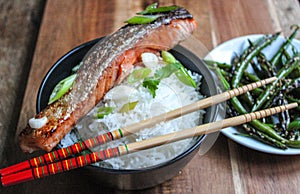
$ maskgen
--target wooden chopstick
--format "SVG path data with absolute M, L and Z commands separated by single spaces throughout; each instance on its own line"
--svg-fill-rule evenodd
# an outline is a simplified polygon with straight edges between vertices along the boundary
M 1 181 L 3 186 L 8 186 L 20 183 L 31 180 L 38 179 L 43 177 L 60 173 L 88 165 L 111 158 L 116 157 L 127 154 L 146 149 L 192 137 L 210 133 L 215 132 L 219 130 L 227 127 L 240 125 L 244 123 L 249 122 L 253 120 L 262 118 L 290 109 L 297 107 L 298 105 L 297 103 L 294 103 L 285 105 L 267 109 L 230 118 L 210 123 L 205 124 L 192 128 L 156 137 L 148 139 L 143 141 L 126 144 L 120 146 L 99 151 L 69 159 L 64 160 L 57 162 L 34 168 L 1 177 Z
M 198 110 L 206 108 L 247 92 L 264 85 L 272 82 L 276 80 L 276 77 L 272 77 L 270 78 L 253 83 L 237 88 L 203 99 L 191 104 L 171 111 L 148 119 L 142 121 L 129 126 L 125 127 L 94 137 L 88 139 L 83 141 L 80 141 L 68 147 L 56 150 L 20 163 L 0 169 L 0 175 L 4 176 L 35 167 L 43 166 L 43 165 L 52 163 L 56 161 L 64 159 L 76 154 L 80 153 L 86 149 L 90 149 L 96 146 L 104 144 L 111 141 L 116 140 L 145 128 L 150 127 L 158 123 L 167 121 Z

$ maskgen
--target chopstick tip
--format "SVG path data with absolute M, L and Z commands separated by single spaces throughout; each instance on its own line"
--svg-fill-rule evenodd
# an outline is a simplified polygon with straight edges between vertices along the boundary
M 296 102 L 292 103 L 285 105 L 292 109 L 293 108 L 294 108 L 298 107 L 298 103 Z

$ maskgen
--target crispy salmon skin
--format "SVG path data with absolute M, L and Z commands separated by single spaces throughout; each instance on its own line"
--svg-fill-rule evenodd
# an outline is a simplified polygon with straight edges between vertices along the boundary
M 82 117 L 88 113 L 95 105 L 101 101 L 106 92 L 115 85 L 121 82 L 139 58 L 142 52 L 156 52 L 160 50 L 169 50 L 181 41 L 185 39 L 195 30 L 197 23 L 190 13 L 184 8 L 178 7 L 177 9 L 168 12 L 160 13 L 158 18 L 153 22 L 145 24 L 128 24 L 118 30 L 100 41 L 84 56 L 83 62 L 78 71 L 74 82 L 71 88 L 65 95 L 55 102 L 51 104 L 33 118 L 33 120 L 38 121 L 40 126 L 32 126 L 29 122 L 25 128 L 21 132 L 18 137 L 21 149 L 25 152 L 32 152 L 40 149 L 51 151 Z

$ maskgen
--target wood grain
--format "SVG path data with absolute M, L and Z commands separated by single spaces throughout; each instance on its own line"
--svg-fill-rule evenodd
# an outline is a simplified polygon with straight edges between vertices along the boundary
M 13 161 L 11 155 L 5 149 L 10 149 L 12 153 L 18 148 L 14 141 L 14 136 L 20 109 L 22 103 L 23 95 L 26 85 L 29 71 L 39 29 L 39 25 L 41 20 L 44 3 L 41 1 L 31 1 L 27 2 L 15 1 L 6 1 L 0 0 L 0 84 L 0 146 L 0 165 L 6 165 Z
M 272 15 L 274 29 L 277 31 L 281 31 L 285 36 L 289 35 L 291 33 L 290 28 L 292 25 L 297 24 L 295 25 L 300 25 L 300 2 L 296 0 L 270 0 L 268 1 L 269 7 L 269 11 Z M 299 32 L 296 36 L 297 39 L 300 39 L 300 35 Z
M 266 1 L 264 2 L 252 1 L 228 1 L 212 1 L 212 8 L 214 11 L 214 16 L 213 29 L 216 33 L 216 42 L 220 43 L 236 36 L 259 33 L 274 33 L 279 29 L 289 35 L 289 26 L 300 21 L 299 15 L 300 11 L 299 3 L 297 7 L 297 2 L 292 3 L 292 1 Z M 229 151 L 231 162 L 233 183 L 234 189 L 236 193 L 285 193 L 287 186 L 290 193 L 298 191 L 296 184 L 300 182 L 299 173 L 296 173 L 300 157 L 293 157 L 293 160 L 286 159 L 290 157 L 279 156 L 261 153 L 248 149 L 228 140 Z M 219 20 L 222 15 L 225 20 Z M 285 16 L 294 19 L 287 20 Z M 285 180 L 292 180 L 290 184 Z M 235 22 L 223 22 L 227 20 Z M 258 10 L 266 10 L 264 11 L 256 11 Z
M 250 34 L 269 33 L 273 33 L 272 20 L 271 20 L 269 12 L 266 11 L 268 7 L 267 6 L 266 1 L 256 0 L 249 1 L 249 0 L 244 1 L 242 0 L 235 0 L 229 1 L 215 0 L 211 2 L 212 15 L 213 30 L 216 34 L 217 44 L 221 44 L 220 43 L 238 36 L 241 36 Z
M 114 12 L 114 3 L 109 5 L 103 1 L 94 1 L 90 0 L 83 3 L 79 0 L 75 1 L 63 1 L 56 0 L 52 1 L 48 1 L 45 9 L 44 16 L 39 35 L 37 45 L 32 63 L 32 67 L 30 71 L 27 87 L 31 88 L 26 90 L 24 98 L 24 102 L 19 123 L 19 130 L 26 125 L 27 119 L 32 117 L 36 114 L 35 104 L 38 88 L 43 78 L 53 64 L 68 51 L 84 42 L 109 34 L 113 29 L 113 24 L 110 20 L 112 16 L 109 14 Z M 101 19 L 98 18 L 99 13 L 101 13 Z
M 68 51 L 79 44 L 110 33 L 121 27 L 124 21 L 154 0 L 140 0 L 136 1 L 114 0 L 108 2 L 103 0 L 81 0 L 65 1 L 55 0 L 47 1 L 45 8 L 43 9 L 45 1 L 22 1 L 16 0 L 8 1 L 0 0 L 0 69 L 0 93 L 1 97 L 0 124 L 0 167 L 31 157 L 20 152 L 14 143 L 15 127 L 22 128 L 28 119 L 35 114 L 35 103 L 37 90 L 44 76 L 53 63 Z M 187 166 L 173 179 L 155 187 L 143 190 L 143 193 L 298 193 L 298 186 L 300 182 L 299 165 L 300 159 L 297 155 L 288 157 L 266 154 L 251 150 L 235 143 L 223 136 L 217 134 L 211 140 L 212 146 L 199 152 Z M 194 34 L 194 40 L 198 41 L 200 46 L 194 50 L 202 58 L 214 47 L 222 42 L 238 36 L 255 33 L 273 33 L 279 29 L 288 34 L 290 25 L 300 21 L 299 15 L 300 11 L 299 2 L 295 0 L 204 0 L 197 1 L 170 0 L 161 0 L 159 4 L 164 5 L 178 4 L 187 8 L 199 22 L 199 28 Z M 45 178 L 36 182 L 31 182 L 8 188 L 0 188 L 0 193 L 79 193 L 141 193 L 133 191 L 118 191 L 106 188 L 101 183 L 95 184 L 88 179 L 81 176 L 82 171 L 78 170 L 67 174 L 63 174 Z M 23 106 L 19 98 L 24 95 Z M 21 117 L 17 123 L 19 113 Z

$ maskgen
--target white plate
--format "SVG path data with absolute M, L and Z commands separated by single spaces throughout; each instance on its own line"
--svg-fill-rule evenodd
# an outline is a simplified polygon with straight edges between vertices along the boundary
M 248 39 L 253 41 L 264 35 L 258 34 L 254 34 L 256 35 L 251 35 L 235 38 L 225 42 L 218 46 L 209 53 L 204 59 L 208 59 L 220 62 L 230 63 L 232 58 L 237 54 L 240 55 L 245 48 L 249 46 Z M 253 138 L 245 137 L 240 135 L 236 135 L 236 133 L 240 133 L 242 131 L 236 127 L 228 127 L 230 128 L 222 129 L 222 133 L 229 138 L 238 143 L 252 149 L 267 153 L 283 155 L 295 155 L 300 154 L 300 149 L 289 148 L 285 150 L 279 149 L 263 143 Z M 272 42 L 272 47 L 266 47 L 263 51 L 267 58 L 270 58 L 276 51 L 280 47 L 281 43 L 285 40 L 283 37 L 279 37 L 273 44 Z M 300 49 L 300 40 L 294 40 L 293 42 L 299 53 Z

